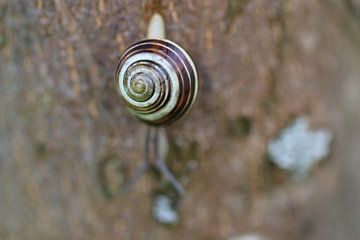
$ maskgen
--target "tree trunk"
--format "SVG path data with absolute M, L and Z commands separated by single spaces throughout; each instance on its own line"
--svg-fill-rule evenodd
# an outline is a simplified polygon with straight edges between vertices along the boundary
M 81 0 L 13 0 L 0 3 L 0 239 L 227 239 L 249 233 L 261 236 L 266 239 L 360 239 L 359 143 L 360 139 L 360 2 L 356 0 L 318 0 L 308 1 L 286 0 L 223 0 L 184 1 L 106 0 L 87 1 Z M 142 162 L 145 126 L 129 114 L 114 85 L 115 62 L 128 45 L 145 37 L 148 20 L 156 10 L 166 19 L 167 37 L 188 49 L 197 64 L 201 85 L 199 98 L 191 112 L 179 122 L 166 128 L 170 147 L 167 164 L 188 191 L 180 198 L 155 170 L 145 174 L 129 193 L 122 193 L 122 185 Z M 313 128 L 325 128 L 333 133 L 330 156 L 311 170 L 306 180 L 299 181 L 270 161 L 267 153 L 268 145 L 292 120 L 300 116 L 308 116 Z M 153 216 L 154 204 L 158 195 L 169 196 L 180 220 L 172 225 L 160 224 Z

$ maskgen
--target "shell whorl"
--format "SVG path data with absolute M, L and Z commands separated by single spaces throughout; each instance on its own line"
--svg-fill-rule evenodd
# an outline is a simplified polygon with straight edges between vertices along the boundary
M 188 53 L 181 47 L 172 41 L 156 39 L 147 39 L 136 43 L 129 47 L 121 57 L 117 66 L 116 77 L 117 88 L 129 107 L 130 111 L 134 113 L 140 120 L 152 125 L 164 125 L 169 124 L 177 120 L 190 110 L 195 101 L 198 91 L 198 77 L 195 65 Z

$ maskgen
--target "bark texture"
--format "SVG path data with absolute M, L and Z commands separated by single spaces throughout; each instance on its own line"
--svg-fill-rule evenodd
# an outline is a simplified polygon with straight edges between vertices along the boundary
M 0 8 L 0 239 L 197 239 L 201 240 L 224 239 L 250 232 L 259 234 L 269 239 L 360 239 L 359 143 L 360 139 L 360 2 L 356 0 L 313 0 L 309 1 L 289 0 L 205 0 L 199 1 L 91 0 L 1 0 Z M 198 65 L 201 82 L 200 98 L 185 119 L 167 128 L 170 141 L 169 166 L 187 189 L 187 194 L 180 198 L 161 180 L 156 172 L 145 175 L 131 192 L 123 194 L 120 190 L 123 183 L 141 162 L 145 127 L 128 113 L 114 86 L 114 67 L 117 59 L 127 46 L 145 36 L 147 23 L 153 11 L 159 11 L 165 16 L 168 38 L 180 43 L 189 50 Z M 302 115 L 308 115 L 313 126 L 330 128 L 335 136 L 330 157 L 315 168 L 307 181 L 298 183 L 287 173 L 270 164 L 266 156 L 267 145 L 293 118 Z M 154 197 L 160 193 L 165 194 L 174 200 L 180 219 L 179 225 L 165 227 L 154 220 L 151 213 Z

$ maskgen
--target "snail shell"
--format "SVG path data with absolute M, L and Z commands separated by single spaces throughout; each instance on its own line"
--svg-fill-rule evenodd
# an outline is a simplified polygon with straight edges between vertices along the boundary
M 119 92 L 126 102 L 130 110 L 141 120 L 151 125 L 164 125 L 169 124 L 177 120 L 190 110 L 196 99 L 198 91 L 198 74 L 194 62 L 186 51 L 177 44 L 171 41 L 163 39 L 147 39 L 136 43 L 129 47 L 121 57 L 118 63 L 116 73 L 116 82 Z

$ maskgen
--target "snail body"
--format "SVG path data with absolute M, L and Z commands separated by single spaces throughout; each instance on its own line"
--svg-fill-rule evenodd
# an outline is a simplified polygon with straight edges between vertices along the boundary
M 134 44 L 127 49 L 121 57 L 118 63 L 116 73 L 116 81 L 119 92 L 127 104 L 131 112 L 141 120 L 151 125 L 166 125 L 176 121 L 190 110 L 196 99 L 198 91 L 198 74 L 194 62 L 186 51 L 176 43 L 166 39 L 145 39 Z

